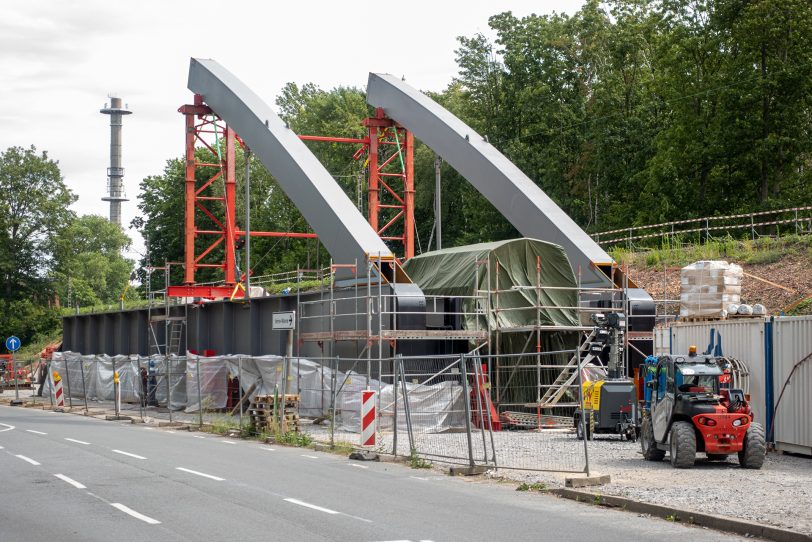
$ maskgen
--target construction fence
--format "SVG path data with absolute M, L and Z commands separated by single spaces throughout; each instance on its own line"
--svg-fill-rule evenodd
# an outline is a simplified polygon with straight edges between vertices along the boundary
M 296 406 L 288 427 L 324 444 L 359 447 L 362 429 L 362 391 L 375 391 L 375 451 L 426 461 L 489 468 L 573 472 L 587 471 L 587 443 L 575 437 L 571 414 L 580 399 L 576 365 L 569 366 L 571 377 L 562 386 L 561 376 L 568 368 L 552 361 L 561 352 L 492 356 L 477 353 L 377 359 L 321 358 L 289 358 L 278 356 L 107 356 L 57 352 L 49 362 L 24 362 L 15 370 L 30 375 L 33 400 L 55 407 L 54 378 L 58 374 L 64 394 L 64 408 L 111 408 L 116 396 L 114 374 L 120 382 L 120 410 L 130 416 L 200 424 L 229 424 L 244 434 L 265 430 L 256 426 L 257 416 L 275 400 Z M 490 377 L 500 370 L 507 381 L 510 401 L 503 399 L 503 405 L 495 405 Z M 560 400 L 550 402 L 544 390 L 557 389 Z M 585 378 L 593 368 L 582 367 Z M 280 423 L 284 412 L 280 405 L 278 414 Z

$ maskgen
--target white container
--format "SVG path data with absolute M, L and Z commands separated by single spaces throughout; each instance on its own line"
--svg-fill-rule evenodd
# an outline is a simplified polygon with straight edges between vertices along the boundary
M 808 360 L 799 366 L 791 377 L 779 404 L 779 396 L 794 366 L 812 352 L 812 316 L 774 318 L 773 325 L 773 400 L 776 406 L 773 435 L 777 449 L 784 451 L 812 455 L 812 360 Z
M 670 354 L 687 354 L 689 345 L 695 345 L 699 353 L 707 351 L 710 345 L 712 354 L 718 349 L 723 356 L 732 357 L 745 363 L 749 371 L 749 389 L 743 390 L 750 395 L 750 403 L 755 415 L 755 420 L 766 427 L 766 383 L 765 360 L 766 356 L 765 343 L 765 325 L 768 319 L 762 318 L 743 319 L 723 321 L 679 323 L 673 324 L 670 329 Z M 711 345 L 711 330 L 715 335 Z

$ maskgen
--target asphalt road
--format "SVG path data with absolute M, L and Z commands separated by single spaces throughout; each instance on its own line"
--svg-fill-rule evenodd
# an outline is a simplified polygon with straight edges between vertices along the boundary
M 336 455 L 180 431 L 174 432 L 68 414 L 0 406 L 0 538 L 3 542 L 53 540 L 111 541 L 218 540 L 387 541 L 618 540 L 731 540 L 731 536 L 619 511 L 608 510 L 536 493 L 517 492 L 505 484 L 467 480 L 388 463 L 357 463 Z

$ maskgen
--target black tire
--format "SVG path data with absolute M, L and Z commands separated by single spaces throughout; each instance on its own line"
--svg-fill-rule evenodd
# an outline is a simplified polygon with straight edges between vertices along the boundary
M 727 457 L 727 454 L 719 454 L 707 453 L 707 460 L 710 461 L 726 461 Z
M 644 416 L 642 423 L 640 440 L 644 459 L 651 461 L 662 461 L 665 456 L 665 451 L 658 449 L 654 438 L 652 422 L 648 416 Z
M 766 454 L 766 441 L 763 427 L 757 423 L 753 423 L 747 431 L 745 437 L 742 451 L 738 452 L 739 463 L 742 468 L 753 469 L 760 469 L 763 465 Z
M 670 439 L 670 460 L 673 467 L 685 469 L 694 467 L 696 459 L 696 436 L 694 427 L 691 423 L 683 421 L 677 421 L 672 424 Z

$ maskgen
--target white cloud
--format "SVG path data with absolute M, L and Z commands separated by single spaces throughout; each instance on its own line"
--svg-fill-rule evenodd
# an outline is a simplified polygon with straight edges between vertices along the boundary
M 183 155 L 183 122 L 176 108 L 192 99 L 185 83 L 190 56 L 216 59 L 271 103 L 286 82 L 313 82 L 326 89 L 340 85 L 365 86 L 369 70 L 405 75 L 412 86 L 427 90 L 442 90 L 456 74 L 454 59 L 456 36 L 488 31 L 487 17 L 509 9 L 519 16 L 535 12 L 576 11 L 584 0 L 512 1 L 414 1 L 407 3 L 344 3 L 327 1 L 289 2 L 235 0 L 225 3 L 211 0 L 177 1 L 142 0 L 137 3 L 100 1 L 5 0 L 0 25 L 0 148 L 35 145 L 59 161 L 69 187 L 80 197 L 74 208 L 79 213 L 107 214 L 107 206 L 100 201 L 106 187 L 106 170 L 109 160 L 109 118 L 98 113 L 112 90 L 119 94 L 134 113 L 124 119 L 124 158 L 126 191 L 131 200 L 122 207 L 125 224 L 135 216 L 138 184 L 143 177 L 160 173 L 167 159 Z M 143 249 L 142 241 L 132 232 L 135 249 Z

